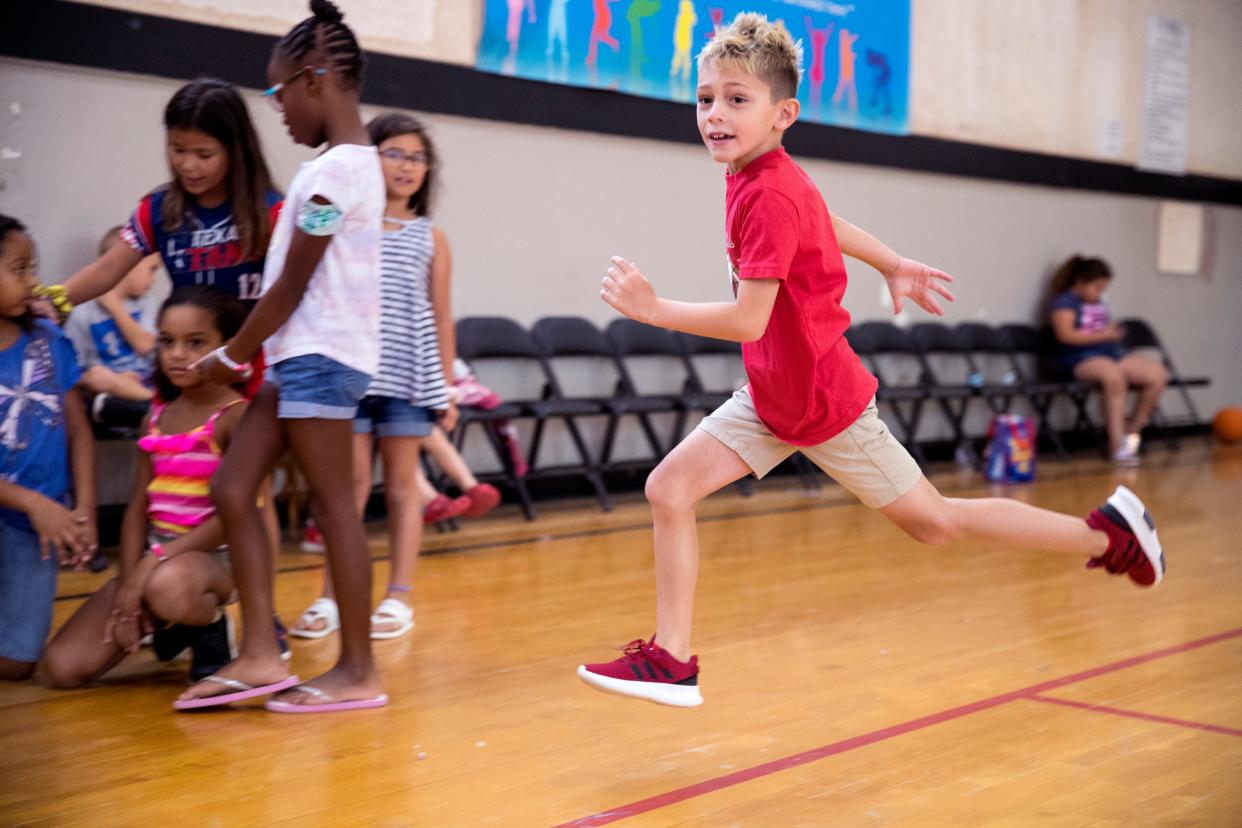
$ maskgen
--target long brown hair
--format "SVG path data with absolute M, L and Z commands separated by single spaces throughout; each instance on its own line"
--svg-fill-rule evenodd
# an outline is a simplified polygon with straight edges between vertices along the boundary
M 203 132 L 221 143 L 228 155 L 230 196 L 234 224 L 238 231 L 242 260 L 260 259 L 266 251 L 272 228 L 267 199 L 274 186 L 244 101 L 233 86 L 223 81 L 210 78 L 200 78 L 179 89 L 166 106 L 164 120 L 165 129 L 191 129 Z M 166 231 L 173 231 L 181 227 L 190 198 L 173 173 L 163 201 L 161 220 Z
M 372 119 L 367 125 L 368 132 L 373 145 L 378 146 L 388 139 L 402 135 L 416 135 L 421 139 L 427 158 L 427 170 L 422 186 L 409 198 L 409 207 L 418 217 L 430 215 L 438 176 L 439 166 L 438 154 L 424 124 L 413 116 L 397 112 L 381 114 Z
M 1079 284 L 1093 281 L 1100 278 L 1112 279 L 1112 271 L 1108 264 L 1102 259 L 1094 257 L 1086 257 L 1076 254 L 1062 264 L 1054 273 L 1051 283 L 1051 293 L 1055 295 L 1069 291 Z

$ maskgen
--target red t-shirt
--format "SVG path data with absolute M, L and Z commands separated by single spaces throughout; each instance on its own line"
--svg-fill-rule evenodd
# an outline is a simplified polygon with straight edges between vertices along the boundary
M 877 390 L 877 380 L 869 373 L 843 337 L 851 318 L 841 304 L 848 277 L 825 203 L 814 183 L 781 147 L 754 160 L 741 171 L 727 176 L 726 221 L 729 259 L 734 279 L 777 279 L 782 281 L 765 334 L 757 341 L 743 344 L 743 356 L 756 411 L 773 435 L 791 444 L 807 446 L 821 443 L 843 431 L 859 417 Z

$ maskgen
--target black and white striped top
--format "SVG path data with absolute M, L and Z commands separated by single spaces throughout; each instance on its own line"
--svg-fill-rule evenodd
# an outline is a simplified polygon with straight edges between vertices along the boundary
M 429 217 L 421 217 L 407 222 L 398 230 L 383 233 L 381 252 L 381 341 L 379 370 L 370 383 L 367 394 L 408 400 L 413 405 L 438 409 L 447 408 L 448 397 L 430 294 L 430 268 L 434 253 L 433 224 Z

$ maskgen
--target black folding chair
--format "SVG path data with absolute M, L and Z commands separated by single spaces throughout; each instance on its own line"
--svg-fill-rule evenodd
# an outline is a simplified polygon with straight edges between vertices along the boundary
M 1060 458 L 1066 459 L 1069 455 L 1058 431 L 1052 426 L 1050 412 L 1057 398 L 1064 397 L 1074 402 L 1078 409 L 1077 427 L 1081 426 L 1086 415 L 1084 390 L 1081 383 L 1051 379 L 1048 367 L 1049 345 L 1046 334 L 1030 325 L 1022 323 L 1011 323 L 1000 326 L 1000 334 L 1008 343 L 1008 353 L 1011 367 L 1027 401 L 1036 412 L 1038 421 L 1037 436 L 1046 435 Z
M 629 392 L 612 341 L 593 323 L 581 317 L 543 317 L 532 326 L 531 334 L 543 352 L 562 395 L 568 395 L 564 369 L 576 366 L 580 374 L 590 377 L 594 390 L 607 388 L 603 395 L 576 393 L 568 396 L 597 403 L 608 417 L 598 461 L 601 472 L 625 466 L 652 466 L 663 456 L 663 449 L 647 416 L 650 411 L 675 410 L 671 402 L 639 398 Z M 619 423 L 625 416 L 635 416 L 643 428 L 650 450 L 650 458 L 613 464 L 611 458 Z
M 931 398 L 935 401 L 951 431 L 956 448 L 965 454 L 971 465 L 978 465 L 978 455 L 971 441 L 966 438 L 964 423 L 971 401 L 979 397 L 983 379 L 970 358 L 973 342 L 971 332 L 949 327 L 937 322 L 915 324 L 910 331 L 911 337 L 918 347 L 918 358 L 923 371 L 923 381 Z
M 517 490 L 528 518 L 533 518 L 534 512 L 527 491 L 526 480 L 541 477 L 580 474 L 590 482 L 602 507 L 606 510 L 612 509 L 597 464 L 592 460 L 575 421 L 575 417 L 603 414 L 603 407 L 596 401 L 565 398 L 543 352 L 529 333 L 514 321 L 503 317 L 469 317 L 459 321 L 456 326 L 458 354 L 478 373 L 489 363 L 505 363 L 505 373 L 514 377 L 525 369 L 536 377 L 539 389 L 528 395 L 509 400 L 494 410 L 463 408 L 460 427 L 456 436 L 457 446 L 462 446 L 468 425 L 481 423 L 505 472 L 504 478 Z M 496 428 L 496 422 L 511 419 L 528 419 L 534 422 L 534 432 L 527 458 L 528 470 L 524 478 L 517 477 L 511 459 Z M 580 463 L 546 468 L 538 466 L 539 453 L 546 424 L 549 419 L 561 420 L 569 433 Z
M 628 319 L 614 319 L 607 327 L 606 334 L 612 347 L 619 376 L 618 394 L 613 401 L 613 410 L 617 415 L 609 432 L 601 462 L 606 466 L 610 463 L 616 424 L 622 415 L 633 414 L 637 419 L 658 460 L 675 446 L 680 433 L 677 429 L 683 427 L 690 379 L 682 348 L 673 332 Z M 678 390 L 645 392 L 639 387 L 644 384 L 636 380 L 636 369 L 641 368 L 643 363 L 653 363 L 666 380 L 665 386 L 678 386 Z M 674 413 L 674 432 L 670 435 L 667 447 L 662 448 L 651 420 L 651 414 Z M 669 373 L 677 375 L 671 383 L 667 381 Z
M 1177 425 L 1203 426 L 1203 422 L 1189 392 L 1189 388 L 1204 387 L 1211 385 L 1210 377 L 1203 376 L 1182 376 L 1177 370 L 1168 351 L 1151 326 L 1142 318 L 1128 318 L 1121 321 L 1125 332 L 1124 346 L 1127 350 L 1150 349 L 1158 353 L 1161 361 L 1169 374 L 1168 388 L 1177 389 L 1188 413 L 1181 421 L 1172 420 L 1165 415 L 1158 404 L 1153 414 L 1153 423 L 1163 432 L 1171 446 L 1176 447 L 1176 441 L 1172 438 L 1170 428 Z M 1210 446 L 1213 442 L 1209 431 L 1205 436 Z
M 514 490 L 526 519 L 533 520 L 536 514 L 524 477 L 518 475 L 514 461 L 499 430 L 501 423 L 514 420 L 534 419 L 534 415 L 517 402 L 506 401 L 491 409 L 468 406 L 460 406 L 458 424 L 452 436 L 458 451 L 462 448 L 471 426 L 478 426 L 492 449 L 501 467 L 499 474 L 480 473 L 480 477 L 497 477 L 505 482 Z M 467 317 L 456 323 L 456 343 L 458 356 L 468 362 L 479 362 L 475 369 L 484 368 L 488 362 L 502 359 L 539 360 L 538 349 L 525 330 L 509 319 L 497 317 Z
M 1014 349 L 1012 338 L 1004 328 L 995 328 L 982 323 L 961 323 L 958 327 L 959 334 L 969 340 L 971 347 L 967 357 L 976 378 L 978 392 L 994 415 L 1009 412 L 1017 400 L 1024 400 L 1033 413 L 1036 424 L 1036 444 L 1040 437 L 1047 437 L 1060 458 L 1068 457 L 1068 453 L 1055 430 L 1051 428 L 1048 417 L 1052 396 L 1060 392 L 1059 384 L 1043 384 L 1028 375 Z
M 887 322 L 871 321 L 849 328 L 846 333 L 847 341 L 878 381 L 877 403 L 886 404 L 892 409 L 902 442 L 920 465 L 925 467 L 928 461 L 917 439 L 917 432 L 925 405 L 931 398 L 928 387 L 921 381 L 922 367 L 918 358 L 918 348 L 908 333 Z M 901 382 L 894 370 L 886 369 L 883 363 L 890 360 L 901 362 L 919 378 L 913 382 Z

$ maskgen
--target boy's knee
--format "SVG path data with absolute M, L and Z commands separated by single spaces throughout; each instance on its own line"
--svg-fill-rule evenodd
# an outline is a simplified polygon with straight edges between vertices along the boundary
M 958 538 L 959 533 L 950 513 L 946 511 L 941 513 L 922 515 L 915 519 L 907 521 L 901 525 L 902 530 L 915 540 L 925 545 L 936 546 L 947 544 Z
M 663 471 L 658 466 L 648 477 L 644 489 L 646 499 L 653 510 L 664 511 L 681 511 L 692 510 L 698 502 L 687 495 L 687 487 L 678 484 L 673 475 Z
M 53 647 L 47 650 L 43 662 L 43 672 L 50 686 L 56 689 L 74 689 L 85 683 L 86 679 L 75 667 L 72 660 L 61 654 L 59 650 Z M 30 668 L 33 672 L 33 664 Z

